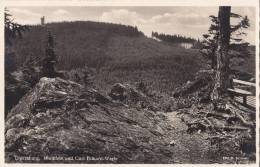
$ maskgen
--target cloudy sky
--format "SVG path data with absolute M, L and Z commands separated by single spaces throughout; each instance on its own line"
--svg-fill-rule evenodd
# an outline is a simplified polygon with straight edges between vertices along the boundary
M 105 22 L 118 23 L 136 26 L 148 36 L 150 36 L 152 31 L 155 31 L 170 34 L 178 34 L 196 38 L 200 38 L 208 29 L 210 24 L 209 15 L 217 15 L 218 7 L 9 7 L 8 9 L 13 16 L 16 22 L 23 24 L 40 24 L 40 17 L 45 16 L 47 22 L 71 21 L 82 20 L 87 20 Z M 232 12 L 240 14 L 244 16 L 246 15 L 249 17 L 251 26 L 247 31 L 246 29 L 247 36 L 243 38 L 252 44 L 255 44 L 255 9 L 248 7 L 232 7 Z

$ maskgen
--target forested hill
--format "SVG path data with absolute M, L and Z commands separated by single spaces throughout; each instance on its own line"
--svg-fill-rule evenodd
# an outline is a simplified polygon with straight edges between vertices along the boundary
M 191 79 L 204 63 L 202 63 L 202 56 L 200 56 L 198 50 L 186 49 L 181 47 L 168 45 L 147 37 L 135 27 L 116 24 L 101 23 L 86 21 L 88 22 L 71 22 L 53 23 L 42 26 L 31 26 L 30 31 L 25 33 L 22 39 L 17 38 L 14 42 L 14 48 L 18 65 L 24 62 L 29 57 L 34 57 L 38 60 L 45 56 L 45 52 L 47 36 L 47 30 L 51 31 L 54 37 L 55 43 L 55 51 L 58 56 L 58 68 L 62 70 L 68 70 L 82 67 L 86 65 L 96 69 L 100 72 L 96 76 L 99 83 L 111 85 L 116 82 L 135 82 L 141 80 L 145 81 L 154 88 L 158 90 L 172 90 L 176 85 L 181 84 Z
M 16 53 L 17 53 L 18 63 L 22 63 L 25 59 L 23 58 L 31 56 L 36 57 L 40 57 L 44 56 L 44 51 L 46 44 L 47 31 L 50 31 L 54 35 L 56 46 L 55 46 L 57 54 L 60 58 L 60 67 L 67 69 L 81 66 L 86 63 L 86 57 L 88 59 L 87 63 L 92 66 L 96 63 L 96 59 L 101 60 L 105 55 L 104 51 L 111 36 L 117 35 L 121 36 L 134 37 L 143 36 L 143 33 L 139 31 L 136 27 L 114 24 L 104 23 L 85 21 L 79 21 L 75 22 L 71 22 L 53 23 L 47 24 L 43 26 L 39 25 L 34 26 L 30 26 L 30 31 L 24 34 L 23 39 L 17 39 L 14 44 Z
M 31 26 L 29 32 L 25 32 L 23 38 L 16 38 L 14 42 L 14 49 L 16 56 L 16 60 L 18 67 L 30 57 L 39 60 L 45 57 L 45 52 L 47 36 L 47 31 L 51 31 L 54 36 L 55 44 L 55 51 L 58 57 L 58 68 L 61 70 L 69 70 L 82 67 L 86 65 L 95 69 L 99 72 L 95 75 L 97 85 L 105 88 L 117 82 L 124 83 L 122 82 L 134 83 L 141 80 L 150 85 L 152 89 L 163 91 L 170 91 L 189 80 L 192 80 L 198 70 L 205 67 L 206 62 L 197 49 L 186 49 L 179 46 L 169 45 L 163 42 L 159 42 L 153 39 L 147 37 L 135 27 L 123 25 L 85 21 L 80 21 L 76 22 L 69 22 L 53 23 L 42 26 Z M 234 61 L 234 66 L 243 71 L 254 73 L 254 54 L 250 58 L 243 61 L 243 64 L 239 63 L 241 61 Z

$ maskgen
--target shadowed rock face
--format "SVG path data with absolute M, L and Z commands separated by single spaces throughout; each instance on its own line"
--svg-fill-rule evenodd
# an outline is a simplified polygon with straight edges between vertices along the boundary
M 29 162 L 40 163 L 44 162 L 67 163 L 173 163 L 172 150 L 173 148 L 164 140 L 163 136 L 167 131 L 168 122 L 164 116 L 145 109 L 140 111 L 122 104 L 113 102 L 111 98 L 100 94 L 95 89 L 85 89 L 80 85 L 76 83 L 58 78 L 51 79 L 47 78 L 42 78 L 38 84 L 28 93 L 19 102 L 11 111 L 8 115 L 5 124 L 5 158 L 6 162 Z

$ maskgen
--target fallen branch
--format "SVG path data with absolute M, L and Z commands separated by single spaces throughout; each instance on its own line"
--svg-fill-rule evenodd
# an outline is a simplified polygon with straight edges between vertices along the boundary
M 214 117 L 227 120 L 228 118 L 229 120 L 230 116 L 226 114 L 212 113 L 210 112 L 206 114 L 206 117 Z
M 242 115 L 237 112 L 235 112 L 236 117 L 239 118 L 239 119 L 242 123 L 243 125 L 251 128 L 254 128 L 254 124 L 245 120 Z
M 213 140 L 212 139 L 214 140 L 215 139 L 220 139 L 221 140 L 226 139 L 235 138 L 235 136 L 231 135 L 218 135 L 216 136 L 210 136 L 206 138 L 207 140 L 209 139 Z
M 231 105 L 232 104 L 231 108 L 235 110 L 239 110 L 245 112 L 251 113 L 255 114 L 256 113 L 255 110 L 252 110 L 243 106 L 239 105 L 238 103 L 234 101 L 230 101 Z
M 246 121 L 242 115 L 237 111 L 238 110 L 233 108 L 231 111 L 235 116 L 238 120 L 239 119 L 243 126 L 250 127 L 251 128 L 255 128 L 255 125 L 251 122 Z
M 223 130 L 230 131 L 234 130 L 239 131 L 246 131 L 250 129 L 244 127 L 240 127 L 226 126 L 221 127 L 219 126 L 215 126 L 212 128 Z

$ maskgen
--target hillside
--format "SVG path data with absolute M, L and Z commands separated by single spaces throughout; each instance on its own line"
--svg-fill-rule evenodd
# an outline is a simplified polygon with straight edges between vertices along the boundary
M 55 46 L 59 61 L 58 66 L 59 70 L 69 70 L 83 67 L 86 65 L 94 69 L 95 73 L 95 79 L 96 87 L 105 90 L 110 86 L 116 82 L 133 84 L 136 82 L 142 81 L 156 91 L 165 92 L 173 91 L 175 88 L 188 81 L 193 79 L 196 72 L 200 69 L 206 67 L 206 60 L 200 54 L 198 50 L 194 49 L 186 49 L 179 46 L 157 41 L 147 37 L 135 27 L 116 24 L 92 22 L 89 21 L 85 22 L 80 21 L 76 22 L 67 22 L 46 24 L 45 26 L 31 26 L 30 31 L 25 33 L 22 39 L 17 38 L 14 42 L 14 48 L 16 55 L 16 61 L 19 66 L 30 57 L 36 58 L 38 60 L 42 59 L 45 55 L 46 38 L 48 29 L 54 34 L 56 46 Z M 248 72 L 254 74 L 255 61 L 253 53 L 250 58 L 244 61 L 234 61 L 234 65 L 235 69 Z
M 44 57 L 44 51 L 46 43 L 46 36 L 48 29 L 54 34 L 56 45 L 56 53 L 59 58 L 59 69 L 66 70 L 82 67 L 86 65 L 97 70 L 96 81 L 100 87 L 106 87 L 107 84 L 111 85 L 116 82 L 134 82 L 142 80 L 145 81 L 154 88 L 161 91 L 173 90 L 176 86 L 181 84 L 187 80 L 191 80 L 196 71 L 204 64 L 197 50 L 189 50 L 176 46 L 171 46 L 146 37 L 134 27 L 113 24 L 90 22 L 65 22 L 63 23 L 54 23 L 43 26 L 32 26 L 30 32 L 25 33 L 23 38 L 14 41 L 14 47 L 16 54 L 17 64 L 20 64 L 30 57 L 37 57 L 38 60 Z M 179 76 L 180 72 L 183 76 Z

